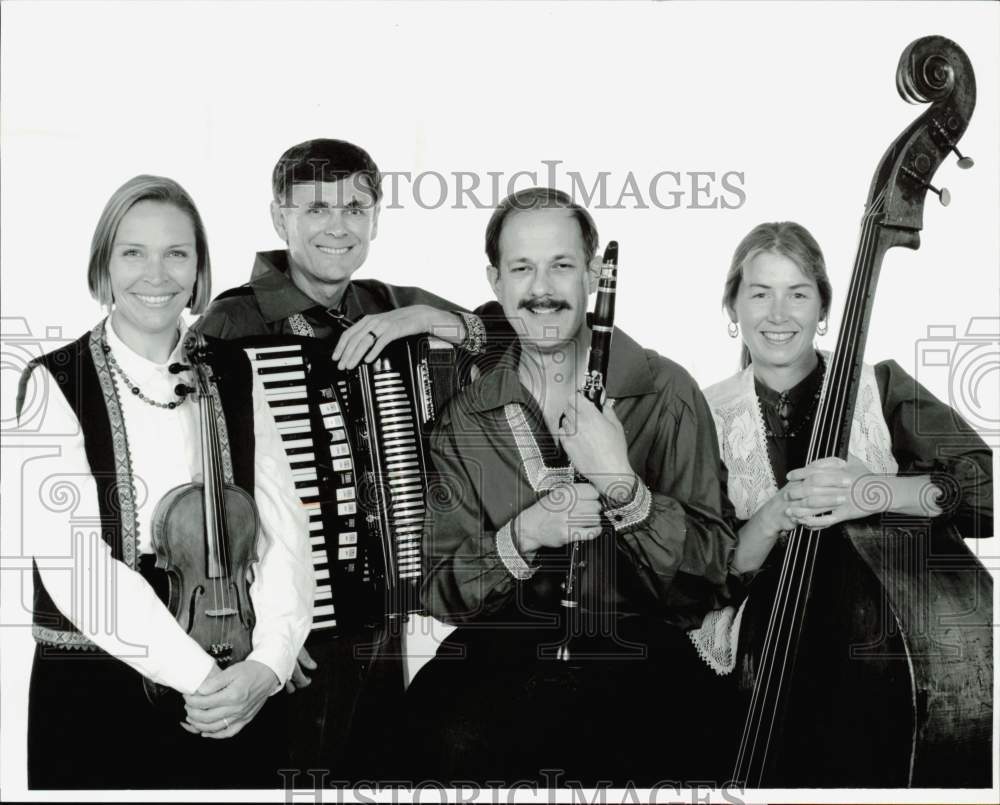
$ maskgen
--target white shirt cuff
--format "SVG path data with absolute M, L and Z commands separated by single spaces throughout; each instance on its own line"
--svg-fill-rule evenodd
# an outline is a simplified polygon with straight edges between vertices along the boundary
M 648 519 L 651 509 L 652 496 L 650 490 L 640 479 L 637 483 L 635 493 L 631 501 L 619 507 L 604 510 L 604 513 L 613 526 L 616 533 L 636 527 Z
M 505 567 L 517 580 L 525 580 L 530 578 L 537 572 L 537 567 L 530 567 L 514 546 L 511 521 L 506 524 L 497 532 L 495 540 L 498 554 Z

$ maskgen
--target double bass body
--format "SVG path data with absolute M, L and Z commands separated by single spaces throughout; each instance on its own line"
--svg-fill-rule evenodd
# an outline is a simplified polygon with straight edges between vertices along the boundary
M 837 526 L 823 532 L 796 662 L 762 781 L 768 787 L 988 787 L 991 783 L 992 751 L 992 579 L 954 528 L 904 522 L 896 524 L 888 516 Z M 760 669 L 760 650 L 770 615 L 773 585 L 762 575 L 754 585 L 742 619 L 738 672 L 740 688 L 749 696 Z

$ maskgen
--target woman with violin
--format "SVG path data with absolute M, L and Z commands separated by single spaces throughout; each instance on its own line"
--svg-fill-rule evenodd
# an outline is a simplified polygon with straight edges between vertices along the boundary
M 82 338 L 35 361 L 23 377 L 20 395 L 47 395 L 41 430 L 60 448 L 50 499 L 24 533 L 34 560 L 33 634 L 36 642 L 29 697 L 28 758 L 30 788 L 276 788 L 282 785 L 284 719 L 279 700 L 270 698 L 287 681 L 309 628 L 313 581 L 309 565 L 306 516 L 298 501 L 275 423 L 243 353 L 215 340 L 194 344 L 180 315 L 185 307 L 198 314 L 210 299 L 210 263 L 202 220 L 188 194 L 171 179 L 138 175 L 119 188 L 107 203 L 93 235 L 88 277 L 91 294 L 111 312 Z
M 815 348 L 815 336 L 825 334 L 832 292 L 820 246 L 805 228 L 793 222 L 760 224 L 737 247 L 726 279 L 723 303 L 730 320 L 729 335 L 743 338 L 743 370 L 704 391 L 713 414 L 728 475 L 728 493 L 742 526 L 730 570 L 748 586 L 750 599 L 772 600 L 788 533 L 799 526 L 816 530 L 889 512 L 911 521 L 951 522 L 964 537 L 992 537 L 992 452 L 974 430 L 892 361 L 862 366 L 851 426 L 848 460 L 832 457 L 806 461 L 831 357 Z M 731 607 L 708 614 L 701 628 L 689 633 L 703 659 L 720 674 L 730 674 L 745 651 L 740 627 L 744 610 Z M 857 784 L 849 781 L 796 780 L 795 785 Z

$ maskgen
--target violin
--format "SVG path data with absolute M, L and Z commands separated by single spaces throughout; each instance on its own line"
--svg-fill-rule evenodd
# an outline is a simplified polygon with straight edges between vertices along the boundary
M 174 363 L 170 371 L 193 370 L 196 386 L 178 385 L 175 390 L 179 395 L 196 394 L 199 404 L 203 483 L 182 484 L 167 492 L 157 505 L 152 518 L 152 540 L 157 567 L 165 572 L 169 581 L 168 608 L 181 626 L 222 668 L 245 659 L 251 651 L 255 617 L 249 592 L 251 564 L 257 560 L 256 547 L 260 526 L 258 510 L 251 494 L 224 479 L 221 439 L 226 439 L 216 379 L 209 361 L 210 353 L 203 333 L 193 333 L 185 341 L 185 354 L 190 367 Z M 160 704 L 171 689 L 144 679 L 145 694 L 153 704 Z
M 738 682 L 749 695 L 748 715 L 739 742 L 734 781 L 748 787 L 974 787 L 991 785 L 992 679 L 992 580 L 952 525 L 888 514 L 817 531 L 800 526 L 790 533 L 773 599 L 750 596 L 743 618 L 737 662 Z M 939 35 L 914 40 L 902 53 L 896 75 L 897 90 L 906 101 L 931 104 L 887 149 L 871 182 L 841 328 L 815 418 L 807 463 L 832 455 L 846 460 L 870 314 L 884 254 L 892 247 L 918 248 L 925 197 L 932 191 L 946 207 L 951 197 L 930 183 L 944 158 L 954 152 L 962 169 L 973 164 L 956 149 L 975 107 L 976 84 L 969 58 L 957 44 Z

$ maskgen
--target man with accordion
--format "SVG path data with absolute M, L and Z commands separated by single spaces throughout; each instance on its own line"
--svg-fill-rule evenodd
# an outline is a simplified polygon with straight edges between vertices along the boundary
M 718 736 L 732 690 L 702 664 L 685 633 L 717 602 L 732 596 L 727 570 L 734 544 L 712 416 L 694 380 L 679 365 L 640 346 L 606 320 L 586 320 L 588 297 L 598 288 L 597 230 L 589 213 L 560 191 L 537 187 L 510 195 L 494 212 L 486 232 L 489 280 L 508 320 L 519 336 L 493 367 L 453 398 L 434 428 L 430 448 L 435 471 L 425 528 L 423 601 L 431 615 L 459 626 L 410 685 L 413 775 L 440 781 L 536 781 L 551 787 L 571 782 L 649 785 L 664 780 L 707 780 L 729 757 Z M 613 332 L 605 380 L 606 400 L 590 398 L 582 391 L 592 337 Z M 613 292 L 613 282 L 603 280 L 601 293 Z M 571 552 L 579 556 L 568 573 Z
M 419 288 L 389 286 L 376 280 L 352 280 L 377 233 L 382 176 L 369 154 L 351 143 L 319 138 L 291 147 L 281 156 L 272 173 L 272 222 L 288 249 L 258 253 L 249 283 L 219 295 L 196 326 L 207 334 L 235 340 L 246 349 L 261 378 L 286 449 L 299 495 L 310 514 L 310 538 L 317 586 L 312 631 L 287 689 L 294 692 L 288 737 L 294 770 L 331 770 L 333 778 L 318 778 L 309 784 L 383 776 L 392 769 L 389 746 L 393 727 L 399 723 L 404 682 L 401 651 L 386 638 L 386 596 L 371 584 L 373 575 L 411 577 L 414 590 L 419 582 L 419 535 L 423 518 L 423 497 L 402 479 L 404 492 L 389 503 L 377 495 L 365 505 L 366 492 L 396 483 L 389 470 L 367 475 L 375 481 L 365 487 L 357 459 L 358 412 L 364 401 L 356 401 L 353 421 L 347 408 L 356 388 L 346 382 L 348 370 L 373 362 L 394 341 L 425 333 L 460 347 L 467 356 L 483 352 L 486 334 L 480 319 Z M 365 552 L 366 526 L 392 505 L 401 548 L 375 568 Z

